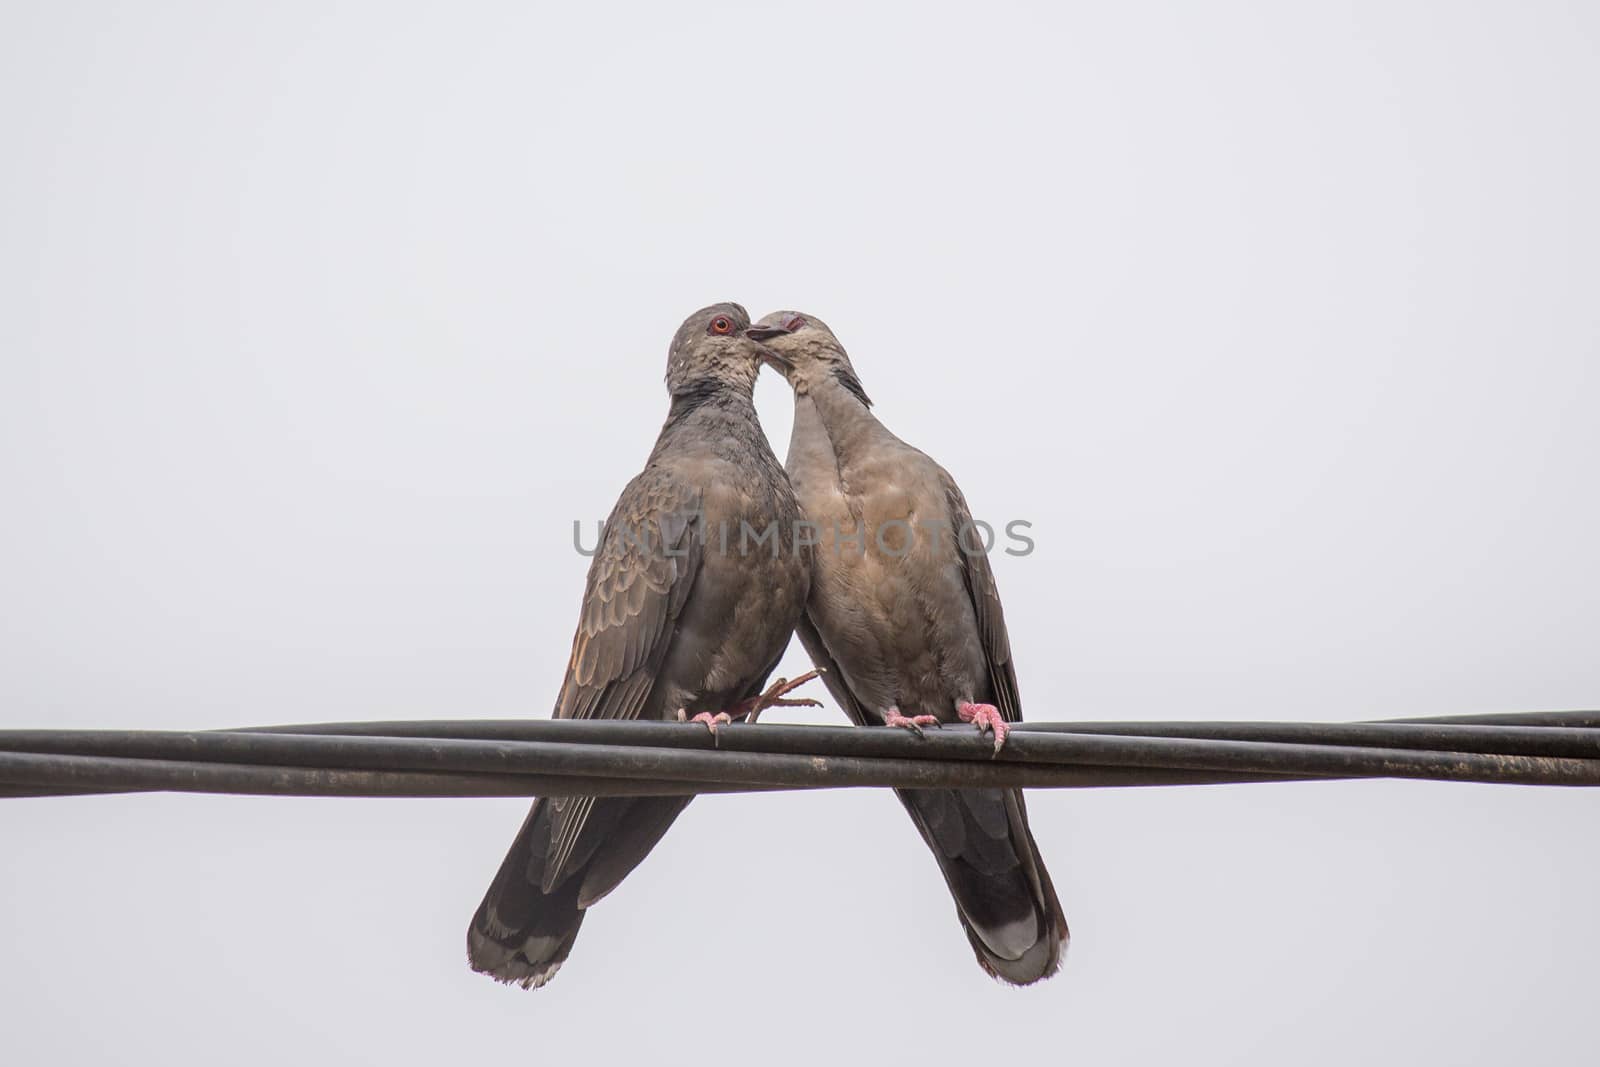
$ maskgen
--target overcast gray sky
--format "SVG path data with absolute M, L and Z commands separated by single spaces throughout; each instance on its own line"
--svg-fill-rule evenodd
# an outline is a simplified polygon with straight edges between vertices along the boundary
M 1353 718 L 1596 706 L 1599 702 L 1600 214 L 1600 14 L 1566 3 L 832 5 L 314 4 L 20 2 L 0 11 L 0 725 L 203 729 L 277 720 L 548 715 L 567 654 L 587 562 L 571 550 L 571 520 L 600 518 L 643 460 L 662 420 L 665 345 L 685 313 L 717 299 L 816 312 L 838 330 L 888 425 L 950 467 L 980 515 L 1034 522 L 1035 554 L 996 558 L 1029 718 Z M 1075 933 L 1064 973 L 1021 993 L 994 985 L 975 966 L 932 860 L 890 795 L 863 792 L 700 799 L 622 889 L 595 910 L 559 979 L 535 994 L 497 986 L 466 969 L 463 930 L 525 809 L 521 800 L 357 801 L 165 796 L 9 801 L 0 810 L 0 1008 L 9 1063 L 363 1062 L 625 1062 L 693 1044 L 698 1064 L 879 1060 L 1134 1063 L 1558 1062 L 1592 1043 L 1600 793 L 1411 783 L 1348 783 L 1032 794 L 1032 820 Z M 786 387 L 766 375 L 756 402 L 780 453 L 790 424 Z

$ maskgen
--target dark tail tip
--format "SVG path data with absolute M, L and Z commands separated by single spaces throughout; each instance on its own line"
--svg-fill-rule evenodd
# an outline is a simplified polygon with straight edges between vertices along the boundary
M 557 973 L 570 954 L 584 916 L 583 909 L 573 908 L 566 916 L 565 930 L 542 934 L 525 931 L 497 930 L 486 922 L 485 908 L 481 908 L 468 931 L 468 961 L 473 970 L 489 976 L 502 983 L 519 985 L 525 989 L 542 987 Z
M 1030 890 L 1040 934 L 1032 945 L 1018 957 L 1009 959 L 989 951 L 983 941 L 968 924 L 967 931 L 981 966 L 993 977 L 1012 985 L 1027 986 L 1050 977 L 1059 971 L 1069 942 L 1070 934 L 1066 919 L 1049 874 L 1027 821 L 1025 803 L 1021 791 L 1007 791 L 1004 797 L 1008 822 L 1015 840 L 1023 874 Z
M 473 970 L 505 983 L 536 989 L 550 980 L 565 962 L 575 942 L 585 914 L 578 900 L 578 879 L 570 879 L 546 894 L 541 887 L 549 838 L 549 817 L 543 802 L 536 802 L 491 884 L 467 931 L 468 961 Z
M 1029 985 L 1058 973 L 1069 934 L 1064 914 L 1028 824 L 1020 790 L 904 790 L 899 793 L 941 866 L 963 927 L 982 970 L 998 980 L 1017 986 Z
M 1053 976 L 1059 971 L 1069 942 L 1069 931 L 1057 905 L 1055 916 L 1044 934 L 1019 957 L 1011 959 L 998 955 L 988 947 L 968 922 L 964 924 L 979 965 L 993 978 L 1014 986 L 1028 986 Z M 1053 891 L 1048 891 L 1044 903 L 1054 903 Z

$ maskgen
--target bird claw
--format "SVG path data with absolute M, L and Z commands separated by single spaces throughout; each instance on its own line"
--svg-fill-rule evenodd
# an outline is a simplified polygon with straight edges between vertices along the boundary
M 920 738 L 924 738 L 925 734 L 922 727 L 929 725 L 942 729 L 942 724 L 936 716 L 930 715 L 905 716 L 897 708 L 891 708 L 884 714 L 884 725 L 906 729 L 913 733 Z
M 685 709 L 681 708 L 677 712 L 677 721 L 681 723 L 690 722 L 705 725 L 712 735 L 715 744 L 718 738 L 718 726 L 733 722 L 728 712 L 701 712 L 690 718 Z
M 785 694 L 820 675 L 822 670 L 814 670 L 791 681 L 780 677 L 763 693 L 740 703 L 732 711 L 702 712 L 690 717 L 685 708 L 678 708 L 675 719 L 681 723 L 692 722 L 704 725 L 710 731 L 715 744 L 719 746 L 718 727 L 738 719 L 754 724 L 760 711 L 773 707 L 821 706 L 821 702 L 807 698 L 785 698 Z
M 994 740 L 994 752 L 998 755 L 1006 741 L 1010 727 L 998 709 L 989 704 L 962 703 L 957 706 L 958 717 L 964 722 L 975 725 L 980 733 L 992 733 Z
M 810 698 L 785 698 L 786 694 L 821 675 L 823 669 L 815 669 L 792 680 L 780 678 L 773 682 L 763 694 L 742 702 L 736 712 L 746 723 L 755 723 L 761 711 L 774 707 L 798 707 L 802 706 L 821 707 L 821 702 Z

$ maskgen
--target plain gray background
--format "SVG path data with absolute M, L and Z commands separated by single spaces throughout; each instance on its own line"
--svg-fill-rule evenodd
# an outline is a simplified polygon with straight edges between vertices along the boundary
M 1033 520 L 1037 553 L 996 559 L 1030 718 L 1336 718 L 1586 707 L 1600 703 L 1598 508 L 1600 16 L 1582 4 L 833 5 L 147 4 L 8 2 L 0 15 L 0 726 L 204 727 L 338 718 L 546 716 L 567 655 L 586 563 L 571 550 L 571 520 L 600 518 L 647 453 L 665 410 L 664 347 L 684 314 L 714 300 L 812 311 L 840 332 L 887 424 L 949 466 L 982 516 Z M 526 994 L 468 973 L 463 929 L 523 814 L 523 801 L 358 801 L 154 796 L 5 802 L 0 809 L 0 1011 L 10 1063 L 235 1063 L 625 1062 L 693 1046 L 696 1064 L 840 1061 L 1305 1063 L 1565 1061 L 1592 1042 L 1600 793 L 1415 783 L 1355 783 L 1032 794 L 1030 810 L 1076 935 L 1062 975 L 1023 993 L 993 985 L 974 965 L 932 861 L 892 797 L 868 792 L 702 799 L 586 927 L 554 985 Z M 786 387 L 766 374 L 756 401 L 781 454 L 790 425 Z

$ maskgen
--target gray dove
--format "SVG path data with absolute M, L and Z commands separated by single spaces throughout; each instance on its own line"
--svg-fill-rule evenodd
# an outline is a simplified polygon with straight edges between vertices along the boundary
M 992 735 L 997 752 L 1021 713 L 1016 675 L 995 580 L 966 502 L 952 477 L 929 456 L 900 440 L 879 421 L 845 350 L 827 326 L 813 316 L 777 311 L 748 331 L 789 364 L 782 368 L 795 394 L 794 424 L 786 466 L 802 508 L 817 532 L 810 595 L 797 632 L 831 693 L 857 725 L 887 724 L 921 733 L 924 726 L 965 721 Z M 1022 791 L 1013 789 L 921 790 L 896 790 L 939 864 L 978 962 L 991 976 L 1021 986 L 1056 973 L 1069 935 L 1065 917 L 1028 825 Z
M 751 401 L 760 366 L 777 358 L 745 334 L 749 314 L 737 304 L 724 303 L 698 310 L 684 322 L 671 342 L 665 378 L 672 405 L 645 467 L 624 489 L 608 520 L 591 565 L 567 672 L 553 714 L 558 718 L 695 720 L 711 728 L 775 704 L 814 703 L 784 699 L 785 682 L 762 693 L 803 611 L 811 575 L 804 545 L 797 552 L 791 532 L 800 512 L 788 479 L 770 448 Z M 639 864 L 686 806 L 690 797 L 544 797 L 537 799 L 468 929 L 470 966 L 503 982 L 538 988 L 566 961 L 586 912 Z M 755 541 L 774 525 L 778 536 Z

